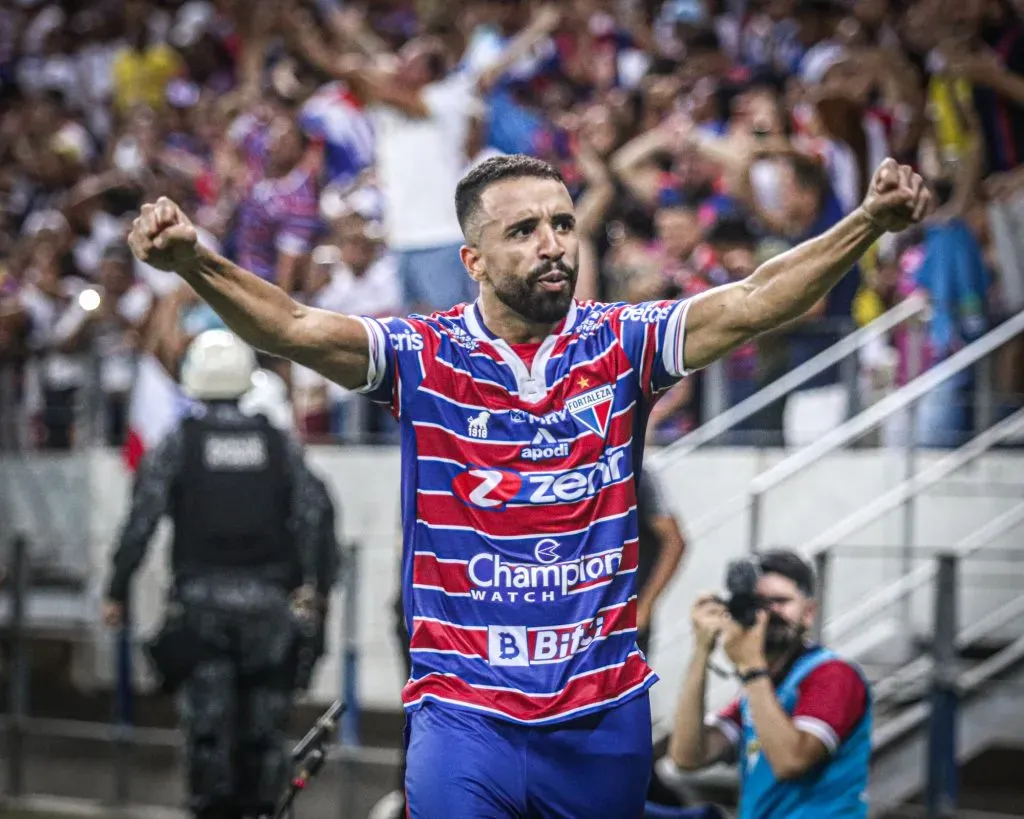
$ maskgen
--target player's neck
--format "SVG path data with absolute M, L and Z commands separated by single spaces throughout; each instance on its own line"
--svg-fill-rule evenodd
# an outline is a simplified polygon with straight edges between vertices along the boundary
M 478 303 L 481 321 L 490 332 L 509 344 L 539 343 L 554 332 L 563 319 L 553 323 L 543 323 L 531 322 L 496 298 L 487 298 L 482 295 Z

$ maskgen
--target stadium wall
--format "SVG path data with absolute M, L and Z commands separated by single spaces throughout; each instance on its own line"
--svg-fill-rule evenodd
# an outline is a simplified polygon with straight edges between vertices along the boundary
M 312 464 L 328 479 L 340 504 L 341 535 L 361 545 L 359 595 L 360 695 L 364 707 L 388 709 L 397 705 L 400 687 L 400 664 L 392 635 L 391 606 L 396 585 L 399 556 L 398 494 L 399 460 L 397 449 L 312 447 Z M 905 466 L 901 451 L 869 450 L 838 452 L 770 494 L 763 515 L 763 544 L 798 546 L 902 480 Z M 689 650 L 688 605 L 698 591 L 717 588 L 726 562 L 747 552 L 749 516 L 738 512 L 726 524 L 692 538 L 683 569 L 660 603 L 651 661 L 664 680 L 654 691 L 655 714 L 665 715 L 671 708 Z M 661 473 L 665 493 L 687 530 L 702 529 L 699 521 L 723 503 L 746 492 L 751 478 L 784 457 L 784 451 L 720 449 L 692 454 Z M 897 510 L 853 536 L 836 555 L 829 586 L 829 612 L 840 613 L 901 573 L 903 518 Z M 110 549 L 127 508 L 131 480 L 116 451 L 96 451 L 87 456 L 80 482 L 88 498 L 66 496 L 67 503 L 84 500 L 88 539 L 92 612 L 97 611 Z M 917 543 L 931 547 L 948 547 L 1018 501 L 1004 490 L 1003 497 L 968 497 L 954 490 L 926 495 L 917 501 L 914 517 Z M 838 642 L 842 648 L 853 641 L 891 653 L 901 648 L 899 637 L 931 631 L 931 590 L 925 589 L 905 612 L 896 607 L 868 619 Z M 137 630 L 145 634 L 157 626 L 165 582 L 166 527 L 162 527 L 134 587 Z M 980 562 L 966 567 L 962 603 L 965 620 L 988 611 L 1012 594 L 1020 576 L 993 584 L 993 571 Z M 92 637 L 76 657 L 75 678 L 85 689 L 111 684 L 111 639 L 96 624 Z M 1024 484 L 1024 456 L 1018 453 L 992 453 L 956 475 L 958 481 Z M 311 697 L 328 702 L 338 692 L 340 635 L 336 616 L 328 639 L 332 650 L 319 669 Z M 31 521 L 30 496 L 15 492 L 15 520 Z M 713 705 L 729 697 L 732 687 L 716 681 L 709 695 Z M 941 453 L 919 453 L 919 469 L 941 457 Z M 141 685 L 150 683 L 139 662 Z M 1008 547 L 1020 540 L 1009 538 L 997 546 Z M 903 627 L 903 616 L 910 616 L 911 629 Z

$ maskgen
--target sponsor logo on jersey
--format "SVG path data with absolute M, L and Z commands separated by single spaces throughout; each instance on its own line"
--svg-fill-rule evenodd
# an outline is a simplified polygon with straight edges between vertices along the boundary
M 560 545 L 557 540 L 550 538 L 546 538 L 537 542 L 534 551 L 534 556 L 538 563 L 547 564 L 553 563 L 557 561 L 559 557 L 558 549 Z
M 420 334 L 410 331 L 406 331 L 401 333 L 395 333 L 389 334 L 389 339 L 395 350 L 399 352 L 416 351 L 422 351 L 424 348 L 423 339 Z
M 550 562 L 543 564 L 510 562 L 493 552 L 480 552 L 470 559 L 467 568 L 468 577 L 473 587 L 470 591 L 471 598 L 480 602 L 501 603 L 517 603 L 552 602 L 577 590 L 603 584 L 615 576 L 622 562 L 622 548 L 560 562 Z
M 674 305 L 669 305 L 661 306 L 649 303 L 626 307 L 621 311 L 620 315 L 621 321 L 630 321 L 648 324 L 660 322 L 667 319 Z
M 527 423 L 539 424 L 543 426 L 553 425 L 563 421 L 568 417 L 568 411 L 564 409 L 552 411 L 542 416 L 538 416 L 519 409 L 512 409 L 509 414 L 511 422 L 516 424 Z
M 541 427 L 537 432 L 529 446 L 523 448 L 520 453 L 522 458 L 531 461 L 548 460 L 568 457 L 570 453 L 570 444 L 564 441 L 560 442 L 546 429 Z
M 607 429 L 614 397 L 612 386 L 605 384 L 588 390 L 591 384 L 590 379 L 581 375 L 576 382 L 578 388 L 587 391 L 569 398 L 565 402 L 565 407 L 573 417 L 591 431 L 601 437 L 605 436 Z
M 530 630 L 523 626 L 488 626 L 488 662 L 495 666 L 524 666 L 563 661 L 585 650 L 601 635 L 605 618 L 600 616 L 588 622 L 567 627 Z
M 588 337 L 594 333 L 600 326 L 606 317 L 606 310 L 598 310 L 594 309 L 572 332 L 580 338 Z
M 452 488 L 453 494 L 468 505 L 481 509 L 502 510 L 511 504 L 524 504 L 539 505 L 576 502 L 595 496 L 604 486 L 622 479 L 626 474 L 625 450 L 620 449 L 602 457 L 598 462 L 560 473 L 522 473 L 510 470 L 485 467 L 468 467 L 453 478 Z
M 479 345 L 478 340 L 473 337 L 459 326 L 447 323 L 442 325 L 440 329 L 456 344 L 470 351 L 477 349 Z
M 489 411 L 483 410 L 478 415 L 471 417 L 468 421 L 468 433 L 471 438 L 488 439 L 488 426 L 490 415 Z

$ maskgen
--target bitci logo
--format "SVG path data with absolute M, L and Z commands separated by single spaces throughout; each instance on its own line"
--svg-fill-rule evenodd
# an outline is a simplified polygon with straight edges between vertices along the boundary
M 491 664 L 501 666 L 529 666 L 527 633 L 524 626 L 489 626 L 488 631 L 489 655 Z
M 602 615 L 591 620 L 573 624 L 546 628 L 528 628 L 521 626 L 488 626 L 488 661 L 493 666 L 518 667 L 566 661 L 586 650 L 606 634 L 606 620 Z

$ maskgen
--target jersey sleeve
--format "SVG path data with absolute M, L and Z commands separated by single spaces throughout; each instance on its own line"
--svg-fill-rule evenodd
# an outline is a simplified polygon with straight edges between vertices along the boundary
M 683 359 L 686 319 L 692 300 L 687 299 L 679 301 L 671 300 L 618 305 L 612 310 L 610 317 L 614 331 L 631 364 L 645 395 L 650 396 L 666 390 L 689 373 Z
M 861 675 L 849 664 L 840 660 L 834 660 L 822 664 L 808 675 L 800 685 L 798 699 L 792 716 L 795 727 L 816 737 L 825 745 L 831 755 L 839 746 L 850 734 L 863 716 L 867 705 L 867 688 Z
M 733 746 L 738 750 L 741 744 L 742 736 L 742 719 L 739 699 L 735 699 L 728 706 L 717 712 L 708 714 L 705 720 L 705 725 L 710 728 L 714 728 L 720 731 Z
M 366 317 L 357 317 L 363 324 L 367 332 L 369 345 L 369 361 L 366 384 L 357 391 L 380 403 L 388 405 L 397 418 L 401 413 L 403 395 L 411 395 L 426 376 L 428 362 L 434 359 L 439 343 L 438 333 L 427 321 L 409 318 L 392 318 L 378 319 Z

